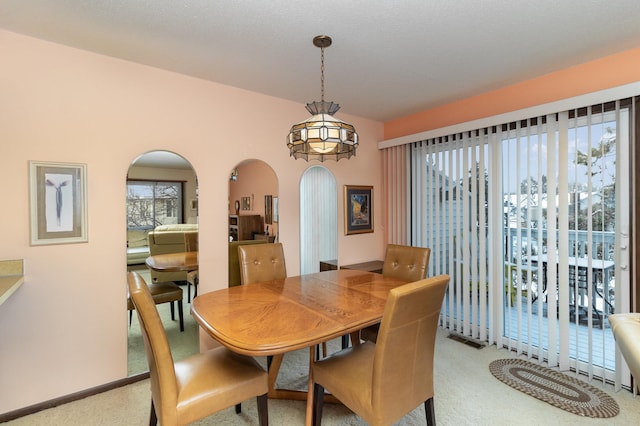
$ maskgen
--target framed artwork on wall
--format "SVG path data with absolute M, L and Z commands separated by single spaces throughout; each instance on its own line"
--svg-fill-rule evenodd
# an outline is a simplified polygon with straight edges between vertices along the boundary
M 273 222 L 273 196 L 271 195 L 265 195 L 265 224 L 272 224 Z
M 82 243 L 88 241 L 87 228 L 86 164 L 29 161 L 30 207 L 30 223 L 31 245 L 40 245 Z
M 278 202 L 278 197 L 273 197 L 273 223 L 278 223 L 279 219 Z
M 373 186 L 362 186 L 344 185 L 344 199 L 345 213 L 344 217 L 345 229 L 345 235 L 359 234 L 364 233 L 369 233 L 373 232 Z

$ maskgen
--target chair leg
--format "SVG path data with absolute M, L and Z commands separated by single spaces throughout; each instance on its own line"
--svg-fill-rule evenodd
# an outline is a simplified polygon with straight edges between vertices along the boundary
M 314 393 L 312 421 L 314 426 L 320 426 L 321 424 L 322 415 L 324 399 L 324 387 L 314 382 Z
M 171 320 L 174 321 L 175 319 L 175 311 L 174 302 L 169 302 L 170 304 L 171 316 Z
M 241 403 L 239 403 L 235 405 L 235 412 L 236 414 L 240 414 L 242 409 Z
M 178 300 L 177 302 L 178 306 L 178 313 L 179 317 L 180 331 L 183 332 L 184 330 L 183 311 L 182 300 Z M 173 307 L 173 302 L 172 305 Z
M 258 410 L 259 422 L 260 426 L 268 426 L 269 422 L 268 421 L 268 400 L 267 393 L 264 394 L 257 397 L 257 406 Z
M 129 312 L 129 325 L 131 328 L 132 320 L 132 315 L 133 311 L 131 309 Z
M 152 426 L 156 426 L 157 424 L 157 417 L 154 406 L 153 399 L 151 402 L 150 418 L 149 425 Z
M 427 424 L 429 426 L 435 426 L 436 424 L 434 405 L 434 399 L 433 397 L 428 399 L 424 402 Z
M 189 303 L 191 300 L 191 284 L 188 280 L 187 282 L 187 287 L 188 291 L 187 300 Z

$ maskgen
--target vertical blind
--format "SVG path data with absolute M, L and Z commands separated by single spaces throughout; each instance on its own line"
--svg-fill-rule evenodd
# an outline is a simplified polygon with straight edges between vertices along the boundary
M 337 231 L 338 227 L 337 214 L 337 186 L 335 178 L 329 170 L 321 166 L 311 166 L 303 175 L 300 186 L 300 218 L 301 274 L 319 272 L 319 261 L 337 259 Z M 337 230 L 334 232 L 327 232 L 327 230 Z
M 632 120 L 635 102 L 632 98 L 541 115 L 526 119 L 432 138 L 383 150 L 384 190 L 387 201 L 387 238 L 389 242 L 432 248 L 429 276 L 446 273 L 452 278 L 442 309 L 441 326 L 454 333 L 506 347 L 539 362 L 625 385 L 629 384 L 626 366 L 615 354 L 615 343 L 606 319 L 611 313 L 629 311 L 629 287 L 627 242 L 629 226 L 629 173 Z

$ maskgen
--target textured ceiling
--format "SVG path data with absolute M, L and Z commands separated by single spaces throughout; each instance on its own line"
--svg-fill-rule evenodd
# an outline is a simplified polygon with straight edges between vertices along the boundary
M 635 47 L 640 47 L 640 1 L 636 0 L 455 0 L 325 0 L 316 2 L 283 0 L 1 0 L 0 5 L 0 28 L 128 60 L 302 103 L 320 99 L 320 50 L 312 45 L 312 38 L 320 33 L 333 37 L 333 45 L 326 50 L 325 67 L 326 99 L 339 103 L 344 112 L 380 121 L 386 121 Z

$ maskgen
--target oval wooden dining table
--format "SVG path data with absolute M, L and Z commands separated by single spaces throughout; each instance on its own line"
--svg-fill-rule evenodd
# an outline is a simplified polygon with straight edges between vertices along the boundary
M 153 270 L 160 272 L 169 272 L 190 271 L 198 269 L 198 251 L 191 251 L 189 252 L 183 252 L 160 254 L 149 256 L 145 261 L 146 265 Z
M 406 282 L 375 273 L 353 270 L 334 270 L 271 281 L 227 288 L 199 295 L 192 301 L 191 312 L 197 322 L 209 335 L 234 352 L 251 356 L 274 356 L 269 371 L 269 398 L 278 398 L 307 400 L 307 423 L 311 422 L 311 392 L 276 389 L 275 383 L 284 353 L 310 347 L 310 363 L 314 360 L 314 346 L 323 342 L 352 333 L 380 321 L 389 291 Z M 309 390 L 312 391 L 312 378 L 309 374 Z

